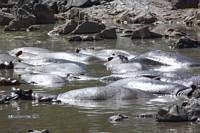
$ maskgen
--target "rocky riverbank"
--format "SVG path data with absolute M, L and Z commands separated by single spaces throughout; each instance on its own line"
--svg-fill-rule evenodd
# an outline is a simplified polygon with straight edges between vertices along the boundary
M 12 0 L 10 1 L 2 0 L 0 6 L 0 25 L 6 26 L 4 27 L 5 32 L 12 31 L 25 31 L 32 32 L 30 31 L 40 30 L 39 25 L 47 24 L 64 23 L 49 31 L 49 36 L 58 35 L 64 35 L 68 37 L 70 41 L 98 41 L 104 39 L 117 39 L 117 33 L 122 37 L 129 37 L 133 39 L 151 39 L 159 37 L 160 38 L 175 38 L 176 41 L 168 45 L 173 48 L 186 48 L 197 47 L 199 46 L 198 37 L 192 39 L 192 41 L 196 41 L 195 45 L 191 45 L 191 36 L 185 32 L 188 27 L 192 27 L 199 28 L 200 17 L 199 16 L 200 11 L 198 8 L 198 0 L 189 1 L 185 0 L 150 0 L 152 1 L 144 0 L 140 1 L 134 0 L 129 1 L 127 0 L 69 0 L 62 1 L 58 0 L 30 0 L 32 1 L 24 0 L 18 0 L 20 1 Z M 182 41 L 183 36 L 190 39 Z M 181 29 L 176 26 L 177 24 L 181 25 Z

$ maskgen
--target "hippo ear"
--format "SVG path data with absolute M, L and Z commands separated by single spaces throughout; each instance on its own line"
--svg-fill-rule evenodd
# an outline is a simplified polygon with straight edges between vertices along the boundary
M 197 89 L 197 86 L 192 84 L 190 87 L 194 90 Z
M 78 53 L 82 50 L 80 48 L 76 48 L 75 51 L 77 53 Z
M 108 61 L 110 61 L 115 57 L 108 57 Z
M 18 57 L 23 54 L 23 51 L 19 51 L 14 55 L 17 57 Z

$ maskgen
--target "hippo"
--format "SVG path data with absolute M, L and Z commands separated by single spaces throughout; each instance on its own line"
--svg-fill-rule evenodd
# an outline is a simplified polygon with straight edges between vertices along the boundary
M 72 63 L 60 63 L 62 64 L 50 63 L 52 64 L 39 66 L 29 67 L 25 68 L 24 72 L 25 71 L 32 73 L 41 73 L 52 74 L 57 75 L 62 77 L 66 77 L 70 74 L 75 74 L 73 75 L 78 74 L 76 75 L 84 74 L 86 71 L 80 66 L 76 64 Z
M 11 56 L 16 56 L 19 51 L 22 51 L 24 55 L 25 54 L 28 53 L 26 54 L 38 55 L 42 53 L 48 53 L 52 52 L 47 49 L 40 48 L 34 47 L 19 47 L 21 48 L 17 48 L 12 50 L 8 52 Z
M 153 51 L 145 53 L 141 55 L 137 56 L 134 58 L 130 59 L 131 62 L 140 62 L 146 64 L 144 63 L 148 63 L 154 65 L 161 65 L 178 66 L 186 67 L 193 66 L 199 66 L 199 62 L 196 61 L 188 57 L 172 52 L 167 52 L 159 50 L 155 50 L 157 51 Z
M 198 75 L 190 77 L 177 80 L 173 81 L 175 83 L 182 84 L 186 86 L 192 86 L 190 85 L 200 86 L 200 75 Z
M 35 93 L 31 90 L 25 90 L 17 89 L 13 89 L 12 94 L 12 95 L 5 97 L 1 100 L 3 101 L 7 101 L 4 99 L 15 100 L 19 99 L 24 100 L 35 100 L 39 102 L 53 102 L 60 103 L 60 102 L 68 104 L 77 105 L 82 105 L 79 103 L 93 103 L 103 101 L 115 101 L 128 100 L 146 98 L 154 98 L 157 96 L 150 94 L 148 94 L 140 90 L 135 90 L 119 87 L 102 86 L 100 87 L 92 87 L 80 89 L 73 90 L 58 94 L 59 95 L 55 95 L 40 93 Z
M 128 78 L 145 77 L 153 79 L 155 79 L 166 82 L 174 82 L 176 80 L 182 79 L 188 77 L 187 74 L 180 72 L 182 73 L 176 72 L 163 72 L 151 70 L 141 70 L 143 71 L 138 71 L 123 73 L 112 74 L 108 76 L 101 77 L 100 80 L 101 81 L 105 82 L 116 81 L 122 79 Z
M 53 88 L 63 86 L 67 80 L 66 80 L 63 78 L 57 75 L 49 74 L 44 74 L 40 73 L 42 74 L 24 74 L 20 76 L 22 80 L 23 80 L 27 83 L 29 83 L 35 85 L 46 87 L 50 87 Z
M 137 78 L 128 78 L 119 80 L 109 84 L 108 86 L 120 86 L 131 89 L 136 89 L 153 94 L 166 95 L 175 95 L 181 90 L 186 90 L 188 87 L 185 86 L 180 84 L 174 83 L 164 82 L 159 80 L 151 79 L 144 77 L 139 77 Z
M 108 61 L 106 60 L 110 57 L 114 57 L 118 55 L 129 56 L 131 55 L 127 52 L 122 50 L 112 49 L 94 50 L 96 49 L 88 48 L 87 49 L 85 48 L 82 49 L 76 49 L 76 52 L 79 53 L 83 54 L 88 55 L 94 56 L 101 59 L 105 61 Z
M 39 51 L 37 54 L 37 52 L 35 53 L 36 52 L 31 53 L 30 51 L 30 53 L 21 51 L 16 52 L 10 51 L 10 54 L 14 56 L 16 56 L 16 54 L 20 53 L 22 54 L 18 55 L 18 58 L 22 60 L 23 61 L 25 61 L 25 63 L 30 62 L 30 60 L 35 60 L 34 63 L 38 63 L 36 62 L 38 61 L 42 62 L 40 61 L 46 62 L 46 60 L 48 60 L 52 62 L 57 62 L 53 60 L 57 60 L 64 61 L 64 60 L 70 62 L 74 62 L 78 63 L 87 64 L 93 63 L 102 62 L 102 60 L 94 56 L 87 55 L 79 53 L 61 52 L 44 52 L 44 53 Z
M 154 97 L 154 96 L 150 94 L 146 94 L 146 93 L 140 90 L 136 90 L 124 88 L 123 87 L 111 86 L 103 86 L 101 87 L 93 87 L 81 89 L 73 90 L 63 93 L 58 95 L 57 100 L 59 100 L 65 103 L 67 103 L 71 101 L 92 100 L 126 100 L 130 99 L 145 98 L 145 97 L 147 98 Z

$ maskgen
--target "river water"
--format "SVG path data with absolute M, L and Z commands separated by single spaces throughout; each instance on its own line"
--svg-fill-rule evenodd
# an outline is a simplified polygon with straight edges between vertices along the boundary
M 148 112 L 156 112 L 158 108 L 167 104 L 153 103 L 153 104 L 146 99 L 139 99 L 141 100 L 117 101 L 109 101 L 80 103 L 79 106 L 51 104 L 40 104 L 29 101 L 21 101 L 13 102 L 8 105 L 0 105 L 0 133 L 24 133 L 29 129 L 49 129 L 50 133 L 131 133 L 129 132 L 140 133 L 158 132 L 167 133 L 198 133 L 200 130 L 200 126 L 188 122 L 174 123 L 157 123 L 153 118 L 140 119 L 135 116 L 138 114 Z M 30 46 L 45 48 L 56 51 L 71 51 L 78 47 L 97 47 L 100 49 L 118 49 L 125 50 L 131 53 L 143 53 L 149 51 L 158 49 L 166 51 L 170 51 L 168 44 L 170 40 L 161 39 L 151 40 L 131 40 L 128 38 L 119 37 L 118 40 L 107 40 L 96 42 L 86 42 L 78 43 L 74 42 L 72 43 L 67 41 L 66 37 L 49 37 L 46 32 L 54 26 L 50 26 L 46 27 L 42 27 L 42 32 L 12 32 L 4 33 L 1 27 L 0 30 L 0 51 L 4 53 L 17 47 Z M 29 89 L 33 89 L 36 91 L 51 93 L 56 94 L 69 90 L 74 89 L 88 87 L 104 85 L 103 83 L 96 81 L 87 81 L 85 82 L 75 82 L 69 83 L 60 88 L 49 89 L 28 85 L 14 86 L 18 88 Z M 99 65 L 90 65 L 86 67 L 92 76 L 103 76 L 111 74 L 104 68 L 106 67 Z M 174 51 L 193 58 L 200 60 L 200 47 L 195 49 L 177 50 L 172 50 Z M 130 117 L 126 120 L 119 123 L 112 123 L 107 119 L 112 115 L 121 113 Z M 0 93 L 9 93 L 12 87 L 0 87 Z M 11 71 L 7 71 L 1 71 L 1 75 L 16 77 Z M 193 70 L 189 70 L 190 73 L 198 74 L 200 72 L 197 68 Z M 191 32 L 195 35 L 198 33 Z

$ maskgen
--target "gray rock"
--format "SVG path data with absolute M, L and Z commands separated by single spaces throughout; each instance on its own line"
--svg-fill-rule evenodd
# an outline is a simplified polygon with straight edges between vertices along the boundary
M 41 4 L 35 4 L 33 7 L 33 13 L 36 17 L 36 23 L 39 24 L 48 24 L 55 23 L 55 20 L 53 12 L 47 5 Z
M 27 133 L 48 133 L 50 132 L 46 129 L 41 130 L 40 131 L 38 130 L 28 130 Z
M 33 25 L 29 26 L 26 30 L 27 32 L 36 31 L 40 30 L 40 26 L 38 25 Z
M 82 37 L 80 36 L 73 36 L 69 38 L 69 41 L 82 41 Z
M 134 18 L 132 21 L 134 23 L 145 24 L 149 24 L 153 23 L 157 21 L 157 18 L 155 14 L 149 13 L 145 13 L 147 14 L 142 14 L 135 17 Z
M 110 117 L 109 116 L 109 120 L 112 122 L 117 122 L 121 121 L 125 119 L 128 119 L 128 116 L 121 114 L 116 114 L 118 115 L 114 115 Z
M 101 38 L 106 39 L 117 39 L 117 36 L 115 28 L 109 28 L 111 29 L 106 29 L 102 31 L 99 35 Z
M 191 8 L 198 8 L 199 0 L 171 0 L 172 6 L 174 9 L 178 9 Z
M 158 38 L 162 38 L 162 35 L 157 33 L 151 32 L 149 29 L 149 27 L 145 27 L 137 29 L 135 31 L 134 30 L 131 38 L 134 39 L 149 39 Z
M 178 49 L 185 48 L 193 48 L 200 47 L 200 41 L 191 39 L 187 37 L 183 37 L 179 39 L 174 45 L 175 46 L 172 45 L 173 48 L 180 48 Z
M 36 19 L 34 15 L 25 10 L 21 8 L 18 10 L 18 14 L 17 18 L 10 22 L 8 26 L 5 27 L 5 31 L 24 31 L 30 26 L 36 23 Z
M 75 28 L 79 25 L 78 24 L 76 21 L 72 20 L 69 21 L 65 24 L 58 26 L 51 31 L 50 32 L 54 34 L 70 34 L 73 30 L 74 32 Z
M 10 21 L 11 21 L 15 18 L 14 15 L 13 15 L 9 13 L 7 13 L 0 11 L 0 25 L 8 25 Z
M 97 23 L 99 22 L 90 21 L 86 21 L 84 22 L 78 26 L 76 28 L 72 33 L 75 34 L 85 34 L 98 33 L 102 31 L 104 28 L 105 30 L 105 25 L 103 24 Z

